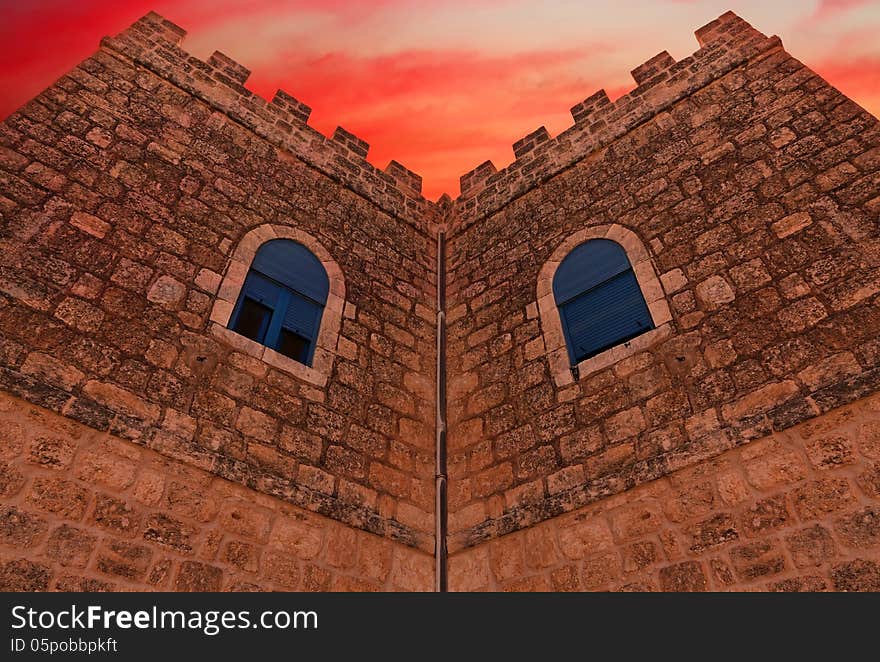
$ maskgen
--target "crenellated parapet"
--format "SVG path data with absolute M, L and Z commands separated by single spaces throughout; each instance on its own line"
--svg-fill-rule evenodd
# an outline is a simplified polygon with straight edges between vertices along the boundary
M 491 160 L 487 160 L 472 170 L 460 177 L 460 184 L 461 196 L 463 197 L 467 194 L 477 190 L 483 186 L 488 178 L 497 173 L 497 169 Z
M 631 75 L 639 87 L 640 86 L 648 85 L 650 81 L 654 83 L 659 82 L 664 79 L 663 74 L 675 65 L 675 61 L 667 51 L 663 51 L 631 71 Z
M 422 177 L 407 168 L 393 159 L 386 168 L 384 172 L 394 178 L 400 187 L 409 191 L 416 195 L 420 195 L 422 190 Z
M 611 104 L 610 99 L 604 89 L 595 93 L 580 103 L 572 107 L 570 111 L 576 124 L 584 122 L 588 117 L 600 109 Z
M 403 219 L 424 231 L 429 231 L 424 212 L 430 204 L 421 194 L 421 177 L 394 161 L 383 171 L 366 161 L 369 143 L 339 126 L 329 138 L 308 125 L 311 108 L 286 92 L 278 90 L 270 102 L 244 87 L 251 70 L 218 51 L 205 62 L 190 54 L 181 47 L 186 31 L 152 11 L 118 35 L 102 39 L 102 48 L 110 54 L 127 58 L 203 101 L 217 111 L 252 130 L 256 134 L 367 198 L 387 212 Z
M 513 148 L 514 154 L 517 159 L 525 157 L 530 152 L 542 144 L 550 140 L 550 136 L 546 128 L 543 126 L 514 143 Z
M 555 137 L 551 137 L 543 126 L 513 144 L 515 160 L 501 171 L 489 160 L 461 177 L 461 194 L 454 204 L 451 232 L 500 209 L 511 200 L 607 145 L 707 85 L 747 62 L 781 48 L 779 37 L 768 37 L 731 12 L 727 13 L 695 32 L 701 49 L 677 63 L 665 50 L 631 71 L 637 87 L 612 103 L 603 89 L 571 108 L 574 125 Z

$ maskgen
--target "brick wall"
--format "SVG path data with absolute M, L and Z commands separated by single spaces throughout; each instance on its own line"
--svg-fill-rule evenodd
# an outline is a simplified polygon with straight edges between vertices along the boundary
M 561 591 L 597 590 L 646 591 L 768 590 L 773 591 L 880 591 L 880 396 L 876 395 L 831 413 L 724 453 L 715 458 L 567 514 L 452 555 L 450 566 L 450 590 Z
M 648 80 L 640 67 L 634 74 L 640 87 L 616 102 L 574 108 L 576 126 L 552 141 L 538 134 L 516 145 L 520 156 L 509 168 L 491 175 L 492 167 L 466 177 L 468 189 L 453 207 L 449 246 L 450 546 L 468 548 L 619 494 L 634 499 L 632 489 L 875 393 L 880 383 L 880 223 L 880 124 L 783 50 L 778 39 L 766 37 L 730 14 L 698 33 L 703 47 L 688 60 L 654 59 Z M 545 343 L 552 333 L 540 311 L 539 277 L 560 258 L 553 252 L 570 237 L 595 226 L 620 227 L 639 241 L 659 279 L 672 318 L 666 331 L 632 343 L 639 351 L 612 353 L 575 377 Z
M 0 388 L 41 407 L 127 441 L 136 455 L 145 448 L 305 509 L 424 550 L 433 551 L 433 419 L 435 243 L 419 178 L 395 162 L 385 174 L 366 162 L 367 144 L 342 129 L 327 139 L 306 124 L 309 109 L 282 92 L 269 104 L 242 87 L 248 72 L 219 53 L 202 63 L 178 47 L 183 31 L 152 14 L 118 36 L 104 41 L 100 50 L 0 125 Z M 218 289 L 231 268 L 248 268 L 231 261 L 241 242 L 265 240 L 270 227 L 308 235 L 326 251 L 344 281 L 344 302 L 324 312 L 340 324 L 339 338 L 319 350 L 326 373 L 311 379 L 250 354 L 234 334 L 217 335 L 210 318 L 217 299 L 231 295 Z
M 46 591 L 51 590 L 81 591 L 138 590 L 214 591 L 299 590 L 303 591 L 430 590 L 433 584 L 433 558 L 428 554 L 306 511 L 104 432 L 96 430 L 20 400 L 0 394 L 0 554 L 0 590 Z

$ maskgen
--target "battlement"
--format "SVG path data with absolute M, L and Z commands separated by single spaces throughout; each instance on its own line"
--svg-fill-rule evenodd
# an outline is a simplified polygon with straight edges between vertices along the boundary
M 478 188 L 480 184 L 484 183 L 488 178 L 496 173 L 497 169 L 491 160 L 487 160 L 471 171 L 461 176 L 460 183 L 461 195 L 463 196 L 467 193 Z
M 516 158 L 521 158 L 546 141 L 550 140 L 550 136 L 545 127 L 542 126 L 513 144 L 513 150 Z
M 243 85 L 250 76 L 250 70 L 238 63 L 219 51 L 215 51 L 209 58 L 208 63 L 224 75 L 230 80 L 236 83 Z
M 151 11 L 125 31 L 129 36 L 145 44 L 163 41 L 173 45 L 180 45 L 187 33 L 184 29 L 153 11 Z
M 649 81 L 655 83 L 666 77 L 663 74 L 673 66 L 676 62 L 667 51 L 663 51 L 636 68 L 630 73 L 638 86 L 648 85 Z
M 732 12 L 728 12 L 695 32 L 700 49 L 678 63 L 665 50 L 631 71 L 637 87 L 612 103 L 603 89 L 571 108 L 574 125 L 552 138 L 543 126 L 513 143 L 514 161 L 499 171 L 490 160 L 461 176 L 461 193 L 455 203 L 451 231 L 461 228 L 500 209 L 512 199 L 614 141 L 691 94 L 752 59 L 781 48 L 779 37 L 767 37 Z
M 392 160 L 385 169 L 385 173 L 389 175 L 395 179 L 399 186 L 407 189 L 420 196 L 422 189 L 422 177 L 408 169 L 397 161 Z
M 306 124 L 311 114 L 311 108 L 294 97 L 281 90 L 277 90 L 273 98 L 270 103 L 274 105 L 278 106 L 288 113 L 292 122 L 300 124 Z
M 603 88 L 580 103 L 572 107 L 570 111 L 576 124 L 583 123 L 596 111 L 612 103 Z
M 385 211 L 403 219 L 425 232 L 432 230 L 426 226 L 424 210 L 430 204 L 421 194 L 421 178 L 394 160 L 382 171 L 366 161 L 369 144 L 340 126 L 329 138 L 308 125 L 311 108 L 283 90 L 278 90 L 270 102 L 244 87 L 251 70 L 220 52 L 214 52 L 205 63 L 180 47 L 187 31 L 151 11 L 117 36 L 102 39 L 102 48 L 111 54 L 125 57 L 202 100 L 213 108 L 252 130 L 261 137 L 312 166 L 372 201 Z

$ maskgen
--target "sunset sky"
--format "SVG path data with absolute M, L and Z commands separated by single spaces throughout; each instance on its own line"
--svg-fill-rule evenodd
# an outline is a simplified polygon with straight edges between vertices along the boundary
M 338 124 L 371 143 L 369 160 L 381 169 L 393 158 L 425 177 L 425 195 L 434 200 L 444 191 L 456 196 L 459 176 L 489 158 L 500 168 L 513 160 L 511 143 L 543 124 L 553 136 L 572 124 L 569 108 L 602 87 L 614 99 L 635 86 L 628 72 L 663 49 L 679 60 L 698 48 L 692 32 L 730 8 L 765 33 L 781 35 L 785 48 L 877 116 L 880 109 L 880 0 L 645 0 L 525 2 L 517 0 L 375 0 L 371 2 L 329 0 L 0 0 L 0 118 L 5 117 L 96 49 L 101 36 L 117 33 L 152 9 L 189 31 L 183 48 L 204 59 L 217 49 L 253 70 L 247 87 L 269 99 L 279 87 L 314 108 L 310 124 L 328 136 Z

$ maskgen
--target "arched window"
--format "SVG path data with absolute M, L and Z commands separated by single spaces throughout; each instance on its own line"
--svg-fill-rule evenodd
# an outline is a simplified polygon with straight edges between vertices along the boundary
M 611 347 L 627 341 L 654 328 L 650 312 L 626 253 L 618 243 L 607 239 L 594 239 L 581 244 L 572 250 L 559 265 L 553 280 L 553 290 L 572 366 Z
M 306 365 L 310 365 L 314 353 L 320 322 L 330 287 L 328 276 L 322 264 L 315 255 L 300 243 L 287 239 L 276 239 L 264 243 L 256 253 L 230 318 L 229 328 L 238 333 Z

